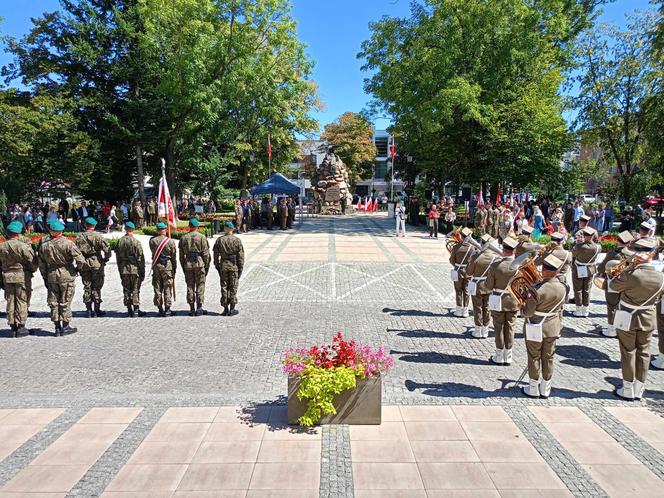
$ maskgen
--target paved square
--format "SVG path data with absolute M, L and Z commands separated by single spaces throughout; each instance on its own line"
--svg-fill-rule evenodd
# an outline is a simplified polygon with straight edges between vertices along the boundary
M 552 399 L 524 400 L 515 384 L 527 362 L 519 323 L 512 367 L 493 366 L 488 360 L 494 349 L 493 339 L 473 339 L 468 332 L 473 320 L 452 317 L 454 295 L 443 241 L 411 229 L 407 238 L 394 238 L 392 220 L 380 214 L 330 218 L 308 218 L 298 230 L 241 233 L 248 259 L 240 286 L 239 316 L 220 317 L 218 276 L 213 269 L 207 279 L 207 317 L 187 317 L 183 273 L 177 275 L 176 317 L 157 318 L 149 281 L 142 286 L 142 308 L 150 313 L 147 318 L 126 319 L 115 261 L 109 263 L 103 295 L 107 318 L 83 319 L 80 281 L 75 300 L 77 334 L 57 339 L 52 335 L 41 278 L 36 276 L 30 328 L 38 329 L 34 336 L 14 341 L 5 329 L 0 335 L 0 498 L 40 492 L 53 496 L 124 496 L 149 490 L 152 496 L 182 496 L 205 491 L 211 496 L 266 496 L 272 491 L 283 496 L 387 496 L 386 489 L 405 496 L 509 496 L 539 493 L 549 496 L 647 494 L 664 488 L 664 372 L 650 372 L 647 402 L 627 404 L 610 394 L 620 378 L 618 342 L 598 334 L 605 317 L 603 294 L 593 289 L 590 318 L 575 318 L 566 313 L 562 338 L 558 342 Z M 280 352 L 289 347 L 327 342 L 338 331 L 367 344 L 386 346 L 396 364 L 383 383 L 384 418 L 381 427 L 322 427 L 312 434 L 294 432 L 285 426 L 286 380 L 280 370 Z M 628 466 L 630 479 L 619 479 L 610 469 L 617 464 Z

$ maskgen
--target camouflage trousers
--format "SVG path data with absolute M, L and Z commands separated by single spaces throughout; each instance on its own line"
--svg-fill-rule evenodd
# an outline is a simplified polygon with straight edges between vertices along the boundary
M 204 303 L 205 293 L 206 273 L 205 268 L 190 268 L 184 270 L 185 280 L 187 287 L 187 304 L 197 304 L 201 305 Z
M 27 320 L 28 312 L 27 293 L 26 288 L 24 283 L 5 283 L 5 296 L 7 303 L 6 307 L 8 324 L 11 326 L 16 325 L 25 325 Z
M 154 291 L 154 305 L 160 308 L 171 308 L 172 303 L 174 284 L 174 277 L 172 272 L 165 269 L 159 269 L 155 267 L 152 278 L 152 283 Z
M 27 307 L 29 308 L 30 306 L 32 294 L 32 283 L 33 273 L 31 272 L 26 272 L 28 271 L 24 272 L 24 279 L 26 291 L 26 299 Z
M 138 274 L 121 274 L 121 281 L 123 289 L 124 305 L 127 306 L 132 305 L 136 307 L 140 307 L 140 290 L 141 280 Z
M 224 307 L 237 304 L 238 276 L 237 270 L 222 270 L 218 273 L 220 274 L 221 290 L 221 295 L 220 304 Z
M 84 288 L 83 302 L 86 304 L 91 303 L 102 303 L 101 294 L 101 290 L 104 284 L 104 280 L 105 276 L 103 267 L 97 270 L 85 270 L 81 271 L 81 276 Z
M 47 302 L 50 308 L 51 321 L 56 322 L 61 321 L 66 322 L 70 322 L 72 318 L 71 305 L 74 296 L 75 288 L 75 284 L 74 280 L 69 282 L 51 283 L 48 284 L 48 293 Z

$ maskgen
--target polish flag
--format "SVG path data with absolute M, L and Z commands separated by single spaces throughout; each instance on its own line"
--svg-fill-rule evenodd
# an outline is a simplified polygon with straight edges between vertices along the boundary
M 496 199 L 496 203 L 495 201 L 496 206 L 497 206 L 501 204 L 501 193 L 499 184 L 497 188 Z
M 483 197 L 482 186 L 482 184 L 481 183 L 477 199 L 478 207 L 481 206 L 483 207 L 485 204 Z
M 369 212 L 369 205 L 371 201 L 370 200 L 369 196 L 367 196 L 366 198 L 365 196 L 364 206 L 364 210 L 365 212 Z
M 362 210 L 362 202 L 361 197 L 358 197 L 357 210 L 360 211 Z
M 373 212 L 378 212 L 378 198 L 376 198 L 375 200 L 374 198 L 373 208 Z
M 269 134 L 268 133 L 268 138 L 267 149 L 269 160 L 272 160 L 272 155 L 271 138 Z
M 167 183 L 165 173 L 163 173 L 159 184 L 158 193 L 158 217 L 161 219 L 165 219 L 168 225 L 174 228 L 177 228 L 177 219 L 172 200 Z

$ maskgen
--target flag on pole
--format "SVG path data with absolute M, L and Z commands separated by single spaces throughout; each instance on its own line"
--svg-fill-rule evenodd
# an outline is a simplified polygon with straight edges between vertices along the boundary
M 271 161 L 272 159 L 272 154 L 271 139 L 270 134 L 268 134 L 267 151 L 269 160 Z
M 365 197 L 364 206 L 364 211 L 367 212 L 369 211 L 369 206 L 370 200 L 369 196 L 367 196 Z
M 162 172 L 162 177 L 159 183 L 158 196 L 158 218 L 166 220 L 167 224 L 175 228 L 177 227 L 177 218 L 166 180 L 165 172 Z
M 480 187 L 477 199 L 478 208 L 480 206 L 484 207 L 485 203 L 484 202 L 483 195 L 483 191 L 482 184 L 480 184 Z
M 358 197 L 357 210 L 360 211 L 362 210 L 362 201 L 361 197 Z
M 396 152 L 395 139 L 393 138 L 390 149 L 392 162 L 394 163 Z
M 498 185 L 497 188 L 495 205 L 497 206 L 501 204 L 501 196 L 500 185 Z
M 373 204 L 373 212 L 378 212 L 378 198 L 375 198 Z

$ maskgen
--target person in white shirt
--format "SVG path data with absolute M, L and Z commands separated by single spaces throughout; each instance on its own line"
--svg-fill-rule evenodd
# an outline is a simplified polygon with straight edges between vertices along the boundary
M 657 223 L 653 215 L 652 208 L 647 208 L 644 214 L 644 222 L 648 224 L 650 226 L 650 230 L 648 234 L 649 237 L 654 237 L 656 232 L 657 224 Z
M 398 202 L 397 206 L 395 210 L 396 226 L 396 236 L 398 237 L 401 231 L 402 236 L 405 237 L 406 235 L 405 225 L 406 215 L 405 209 L 401 202 Z

